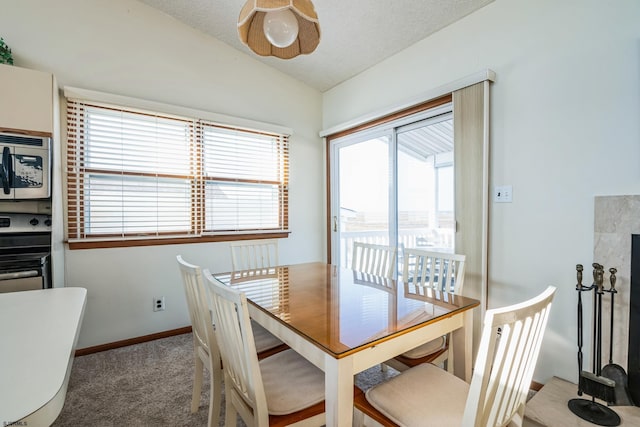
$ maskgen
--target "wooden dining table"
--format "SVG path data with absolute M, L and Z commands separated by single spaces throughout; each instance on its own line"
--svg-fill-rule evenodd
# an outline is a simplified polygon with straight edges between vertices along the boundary
M 256 321 L 300 354 L 325 372 L 326 426 L 352 426 L 354 375 L 383 362 L 430 340 L 452 332 L 454 373 L 467 382 L 471 381 L 473 308 L 479 306 L 479 300 L 411 285 L 410 282 L 386 279 L 330 264 L 317 262 L 280 266 L 262 269 L 213 274 L 216 279 L 245 293 L 249 302 L 250 315 Z

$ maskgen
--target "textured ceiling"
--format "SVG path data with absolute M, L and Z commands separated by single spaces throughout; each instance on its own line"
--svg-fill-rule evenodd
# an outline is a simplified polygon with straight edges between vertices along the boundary
M 256 55 L 239 41 L 236 25 L 240 10 L 246 0 L 138 0 L 174 17 L 178 20 L 215 38 L 323 92 L 367 69 L 422 39 L 488 4 L 494 0 L 313 0 L 319 18 L 321 29 L 321 43 L 313 53 L 286 60 Z

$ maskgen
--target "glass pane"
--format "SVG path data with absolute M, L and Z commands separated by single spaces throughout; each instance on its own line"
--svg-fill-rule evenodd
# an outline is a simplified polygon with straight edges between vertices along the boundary
M 189 180 L 116 176 L 92 174 L 87 176 L 84 194 L 85 208 L 85 225 L 86 233 L 91 235 L 102 234 L 110 235 L 139 234 L 152 234 L 168 232 L 187 233 L 190 229 L 191 212 L 190 191 L 191 184 Z
M 454 248 L 454 211 L 453 154 L 453 119 L 449 119 L 436 122 L 425 122 L 424 126 L 414 127 L 410 130 L 398 133 L 398 243 L 404 247 L 421 248 L 428 250 L 452 252 Z
M 206 182 L 206 220 L 205 231 L 233 231 L 271 229 L 277 229 L 280 224 L 280 194 L 278 185 L 260 184 Z
M 191 123 L 183 120 L 172 119 L 142 114 L 97 108 L 87 108 L 85 155 L 84 161 L 87 168 L 117 171 L 125 171 L 141 173 L 159 173 L 187 176 L 190 172 L 190 155 Z
M 286 228 L 286 190 L 288 179 L 288 141 L 283 137 L 233 129 L 218 128 L 205 125 L 203 136 L 204 175 L 208 178 L 205 189 L 205 232 L 217 232 L 263 230 L 276 230 Z
M 204 126 L 204 164 L 205 176 L 211 177 L 249 180 L 272 181 L 283 181 L 284 159 L 282 147 L 283 142 L 279 137 L 271 135 L 263 135 L 244 131 Z
M 389 137 L 383 136 L 340 148 L 339 153 L 339 169 L 340 247 L 340 265 L 350 267 L 353 242 L 357 241 L 385 245 L 389 244 Z

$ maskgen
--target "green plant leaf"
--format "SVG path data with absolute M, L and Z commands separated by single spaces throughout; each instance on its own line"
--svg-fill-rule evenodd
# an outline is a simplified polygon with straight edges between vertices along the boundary
M 0 37 L 0 63 L 4 63 L 8 64 L 13 65 L 12 51 L 11 50 L 2 37 Z

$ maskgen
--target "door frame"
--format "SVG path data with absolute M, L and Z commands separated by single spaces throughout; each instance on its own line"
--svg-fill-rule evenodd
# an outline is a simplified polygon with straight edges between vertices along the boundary
M 338 178 L 339 166 L 337 151 L 341 148 L 362 142 L 375 137 L 389 135 L 389 158 L 391 175 L 390 180 L 390 192 L 393 192 L 393 197 L 389 197 L 389 210 L 388 217 L 390 229 L 397 230 L 397 175 L 396 171 L 397 165 L 397 129 L 413 125 L 423 121 L 447 114 L 453 114 L 452 95 L 447 95 L 385 118 L 330 136 L 326 137 L 327 197 L 327 259 L 329 263 L 339 263 L 339 253 L 333 249 L 339 246 L 336 229 L 339 229 L 339 206 L 339 191 L 336 184 Z M 397 244 L 397 237 L 394 232 L 390 237 L 390 244 Z

